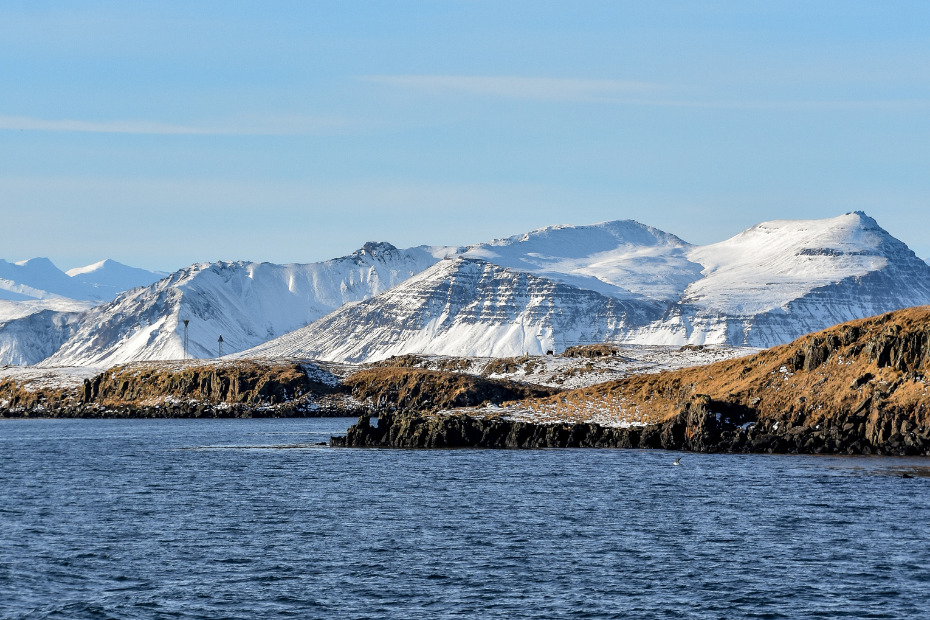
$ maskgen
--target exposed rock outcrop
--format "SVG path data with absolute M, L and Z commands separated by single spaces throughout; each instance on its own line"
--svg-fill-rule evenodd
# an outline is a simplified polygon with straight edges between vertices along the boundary
M 79 387 L 52 387 L 7 379 L 0 380 L 0 417 L 252 417 L 355 416 L 397 411 L 429 413 L 448 408 L 491 404 L 552 395 L 559 390 L 444 371 L 392 367 L 364 369 L 346 377 L 339 377 L 312 363 L 288 363 L 235 361 L 218 363 L 188 362 L 137 363 L 114 367 L 85 381 Z

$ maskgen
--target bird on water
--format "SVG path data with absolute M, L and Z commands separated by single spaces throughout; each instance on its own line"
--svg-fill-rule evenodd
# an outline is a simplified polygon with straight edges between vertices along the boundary
M 680 464 L 681 457 L 677 457 L 673 463 L 673 465 L 677 466 L 681 465 Z

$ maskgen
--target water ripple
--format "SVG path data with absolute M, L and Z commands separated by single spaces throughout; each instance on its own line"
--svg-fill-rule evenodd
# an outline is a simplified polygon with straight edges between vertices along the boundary
M 0 422 L 0 618 L 33 618 L 435 618 L 881 618 L 930 617 L 926 593 L 930 587 L 930 468 L 923 459 L 718 455 L 691 455 L 678 468 L 669 452 L 616 450 L 452 451 L 330 450 L 316 444 L 345 429 L 353 420 L 319 420 L 101 420 Z

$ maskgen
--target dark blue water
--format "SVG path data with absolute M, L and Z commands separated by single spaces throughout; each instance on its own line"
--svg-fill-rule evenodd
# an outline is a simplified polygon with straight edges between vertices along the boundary
M 689 618 L 930 617 L 930 481 L 927 460 L 782 456 L 684 455 L 681 467 L 672 467 L 673 454 L 659 451 L 585 450 L 505 451 L 393 451 L 331 449 L 311 445 L 345 429 L 352 420 L 77 421 L 0 421 L 0 618 L 370 618 L 374 617 Z

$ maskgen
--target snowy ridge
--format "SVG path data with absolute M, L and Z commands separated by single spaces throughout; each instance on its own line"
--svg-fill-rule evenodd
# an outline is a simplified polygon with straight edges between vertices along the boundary
M 910 252 L 904 244 L 890 236 L 872 218 L 858 212 L 821 220 L 784 220 L 761 223 L 723 242 L 692 249 L 688 258 L 704 266 L 703 278 L 692 283 L 684 293 L 683 302 L 731 315 L 752 315 L 780 308 L 816 289 L 850 278 L 859 277 L 884 269 L 891 259 L 904 259 Z
M 308 324 L 342 305 L 371 297 L 435 263 L 447 249 L 425 247 L 400 250 L 389 244 L 370 243 L 349 256 L 320 263 L 279 265 L 268 263 L 232 262 L 202 263 L 183 269 L 149 287 L 126 292 L 113 301 L 89 311 L 72 337 L 42 365 L 78 365 L 105 366 L 132 361 L 178 359 L 183 357 L 183 320 L 188 319 L 189 356 L 201 358 L 215 357 L 218 353 L 218 337 L 223 336 L 223 354 L 240 351 Z
M 155 272 L 127 266 L 111 259 L 107 259 L 87 266 L 69 270 L 65 273 L 74 281 L 87 286 L 96 299 L 107 300 L 112 300 L 120 293 L 141 286 L 148 286 L 169 275 L 161 272 Z
M 10 321 L 0 322 L 0 358 L 4 365 L 34 365 L 54 354 L 76 330 L 83 315 L 79 312 L 63 312 L 45 309 Z

